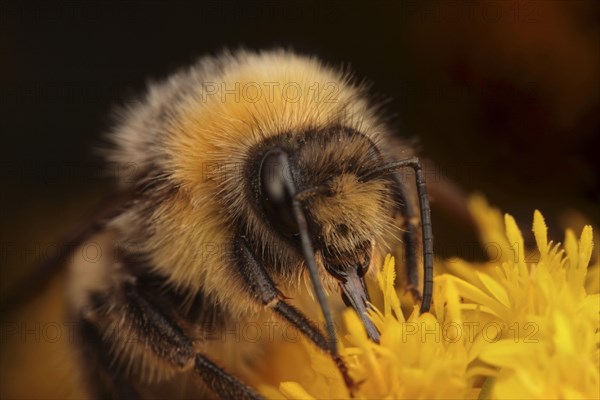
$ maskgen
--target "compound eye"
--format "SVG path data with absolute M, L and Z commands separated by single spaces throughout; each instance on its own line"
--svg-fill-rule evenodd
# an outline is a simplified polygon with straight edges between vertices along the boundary
M 287 235 L 294 235 L 298 234 L 299 230 L 293 211 L 294 183 L 290 166 L 287 155 L 282 149 L 276 149 L 267 153 L 264 157 L 261 164 L 259 173 L 260 179 L 261 200 L 266 215 L 272 226 L 281 232 Z

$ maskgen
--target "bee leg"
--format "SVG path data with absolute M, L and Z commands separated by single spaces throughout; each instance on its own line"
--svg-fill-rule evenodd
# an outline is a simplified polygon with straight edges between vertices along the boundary
M 414 157 L 390 163 L 380 168 L 376 168 L 362 178 L 367 179 L 376 175 L 408 167 L 414 171 L 414 176 L 420 208 L 420 213 L 422 237 L 424 276 L 422 300 L 421 304 L 420 313 L 428 312 L 430 308 L 432 299 L 433 281 L 433 235 L 431 223 L 431 212 L 422 165 L 418 158 Z
M 420 310 L 421 314 L 429 311 L 431 306 L 433 285 L 433 263 L 434 259 L 433 248 L 433 236 L 431 220 L 431 212 L 422 165 L 420 161 L 416 156 L 408 159 L 390 162 L 382 166 L 373 169 L 367 173 L 360 176 L 362 182 L 378 176 L 384 176 L 403 168 L 411 168 L 414 172 L 414 178 L 416 182 L 416 189 L 419 202 L 422 238 L 423 256 L 423 273 L 424 277 L 422 299 Z M 395 186 L 402 187 L 401 182 L 395 177 Z
M 418 239 L 418 230 L 419 220 L 416 213 L 416 209 L 406 187 L 403 183 L 398 173 L 394 173 L 393 176 L 394 183 L 393 190 L 395 201 L 403 219 L 403 231 L 404 257 L 406 261 L 407 288 L 412 294 L 416 301 L 421 301 L 421 294 L 418 289 L 418 261 L 417 252 L 419 244 Z
M 356 384 L 350 376 L 347 367 L 338 352 L 336 344 L 330 343 L 312 321 L 311 321 L 302 313 L 279 296 L 279 293 L 274 283 L 264 268 L 258 261 L 244 238 L 238 236 L 235 241 L 235 253 L 240 265 L 240 271 L 253 295 L 261 304 L 270 309 L 297 329 L 308 339 L 325 352 L 329 353 L 335 363 L 352 395 L 353 391 L 356 387 Z
M 118 346 L 129 345 L 123 339 L 123 334 L 136 338 L 136 345 L 144 351 L 148 350 L 155 356 L 169 363 L 176 369 L 183 370 L 193 367 L 207 387 L 213 391 L 218 396 L 224 399 L 244 399 L 259 400 L 263 398 L 251 388 L 240 381 L 203 355 L 195 352 L 193 342 L 184 332 L 180 326 L 175 323 L 169 315 L 153 305 L 151 301 L 136 287 L 135 283 L 126 282 L 121 287 L 122 292 L 117 294 L 118 300 L 112 296 L 95 309 L 95 315 L 109 327 L 104 334 L 97 337 L 102 345 L 97 347 L 97 351 L 104 351 L 96 357 L 109 358 L 107 349 L 115 349 L 119 350 Z M 112 392 L 119 396 L 100 396 L 103 397 L 117 397 L 130 398 L 122 395 L 122 389 Z M 109 375 L 113 378 L 113 386 L 118 386 L 118 376 L 114 373 Z
M 237 399 L 262 400 L 263 398 L 251 388 L 241 382 L 235 377 L 227 372 L 205 356 L 197 354 L 195 358 L 195 371 L 199 374 L 210 389 L 223 399 Z

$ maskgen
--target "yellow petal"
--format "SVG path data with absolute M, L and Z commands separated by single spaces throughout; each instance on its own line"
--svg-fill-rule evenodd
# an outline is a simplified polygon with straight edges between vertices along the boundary
M 266 385 L 259 385 L 258 387 L 259 391 L 265 398 L 272 399 L 285 399 L 286 397 L 282 392 L 273 387 Z
M 497 317 L 504 313 L 504 307 L 494 298 L 490 296 L 477 287 L 465 281 L 452 276 L 448 274 L 448 280 L 453 280 L 459 293 L 461 294 L 461 296 L 474 302 L 475 303 L 489 307 L 494 313 Z
M 600 293 L 600 263 L 597 262 L 595 265 L 588 268 L 585 283 L 585 288 L 587 293 L 594 294 Z
M 535 354 L 534 352 L 535 348 L 540 348 L 534 343 L 523 344 L 522 342 L 515 343 L 512 339 L 506 339 L 490 344 L 486 347 L 483 348 L 480 354 L 480 359 L 489 364 L 502 367 L 519 368 L 515 364 L 516 355 L 521 357 L 524 355 L 531 354 Z
M 460 298 L 457 289 L 452 280 L 447 280 L 446 293 L 447 308 L 450 319 L 450 322 L 462 323 L 460 305 Z
M 357 316 L 355 311 L 351 309 L 347 309 L 343 315 L 344 322 L 347 329 L 352 338 L 357 345 L 362 347 L 363 344 L 369 340 L 363 324 L 358 316 Z
M 600 313 L 600 294 L 592 294 L 594 295 L 589 295 L 585 297 L 583 301 L 581 303 L 581 309 L 587 312 L 591 315 L 596 315 Z
M 554 327 L 555 331 L 554 336 L 554 341 L 555 347 L 558 352 L 569 354 L 575 354 L 575 349 L 574 338 L 572 330 L 572 324 L 569 319 L 565 317 L 562 313 L 556 312 L 554 316 Z
M 565 241 L 564 245 L 567 255 L 569 263 L 570 268 L 574 269 L 578 267 L 579 253 L 578 247 L 578 242 L 573 231 L 571 229 L 567 229 L 565 233 Z
M 295 382 L 282 382 L 279 389 L 287 398 L 294 399 L 307 399 L 314 400 L 315 398 L 310 395 L 301 385 Z
M 470 368 L 469 368 L 466 375 L 467 379 L 469 379 L 475 376 L 493 377 L 497 375 L 498 374 L 498 370 L 494 368 L 492 368 L 485 366 L 475 366 Z
M 590 261 L 593 247 L 593 241 L 592 226 L 586 225 L 583 230 L 580 238 L 579 249 L 579 268 L 587 268 Z
M 472 345 L 468 350 L 468 362 L 470 363 L 478 357 L 485 347 L 487 347 L 490 343 L 484 335 L 478 335 L 474 337 L 470 337 L 471 335 L 465 328 L 465 336 L 466 340 L 472 341 Z
M 509 243 L 513 250 L 514 257 L 513 262 L 521 267 L 525 267 L 525 250 L 524 241 L 521 232 L 518 227 L 513 217 L 509 214 L 505 214 L 505 223 L 506 235 L 508 239 Z
M 477 271 L 477 275 L 487 290 L 503 305 L 508 308 L 510 307 L 510 302 L 506 291 L 502 285 L 492 278 L 486 274 Z
M 354 310 L 349 309 L 344 312 L 343 316 L 347 329 L 357 346 L 361 348 L 363 352 L 365 365 L 371 370 L 371 375 L 375 380 L 378 387 L 385 388 L 385 384 L 380 365 L 373 352 L 371 349 L 375 345 L 368 337 L 363 324 Z
M 533 230 L 537 245 L 539 250 L 542 255 L 546 255 L 548 251 L 547 228 L 543 216 L 539 210 L 535 210 L 534 215 Z
M 587 394 L 583 393 L 579 390 L 574 388 L 571 388 L 567 386 L 563 386 L 561 389 L 562 395 L 561 397 L 566 399 L 573 400 L 587 400 L 591 398 L 594 398 L 594 394 L 591 396 Z M 596 392 L 595 396 L 596 398 L 600 398 L 600 394 Z
M 389 304 L 394 312 L 397 318 L 404 319 L 399 300 L 394 284 L 396 276 L 395 261 L 394 257 L 391 257 L 387 265 L 388 270 L 386 274 L 387 279 L 386 286 L 386 290 L 384 294 L 386 300 Z

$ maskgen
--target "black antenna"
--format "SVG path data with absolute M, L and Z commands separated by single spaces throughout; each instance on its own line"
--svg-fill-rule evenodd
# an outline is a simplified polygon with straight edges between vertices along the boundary
M 364 181 L 388 174 L 398 169 L 408 167 L 412 168 L 415 172 L 415 176 L 419 200 L 422 225 L 423 252 L 424 270 L 423 296 L 420 311 L 421 314 L 429 311 L 431 304 L 433 284 L 433 237 L 431 223 L 431 217 L 430 206 L 421 164 L 418 158 L 414 157 L 412 158 L 388 163 L 380 167 L 376 168 L 361 176 L 360 179 Z
M 320 279 L 316 263 L 315 262 L 315 256 L 308 232 L 308 228 L 305 216 L 300 202 L 296 196 L 293 200 L 293 210 L 298 226 L 301 239 L 302 248 L 304 257 L 307 264 L 311 280 L 320 306 L 324 316 L 332 352 L 337 355 L 337 340 L 334 323 L 328 303 Z
M 337 341 L 334 323 L 317 268 L 314 250 L 310 239 L 308 226 L 306 217 L 304 213 L 302 201 L 318 193 L 328 189 L 327 185 L 316 186 L 303 191 L 297 192 L 292 169 L 286 151 L 280 148 L 273 148 L 263 156 L 259 174 L 262 194 L 268 202 L 267 212 L 274 214 L 269 218 L 273 221 L 285 222 L 284 228 L 299 235 L 304 259 L 307 265 L 314 290 L 325 320 L 330 348 L 333 354 L 337 356 Z

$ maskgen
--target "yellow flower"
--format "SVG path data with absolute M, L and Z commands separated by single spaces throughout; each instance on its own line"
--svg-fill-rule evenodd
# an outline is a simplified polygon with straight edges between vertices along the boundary
M 384 292 L 384 313 L 375 312 L 371 316 L 381 333 L 381 340 L 379 344 L 370 341 L 358 316 L 350 309 L 343 314 L 347 331 L 346 340 L 347 345 L 340 350 L 346 360 L 352 376 L 357 382 L 362 382 L 355 398 L 385 398 L 392 399 L 405 398 L 410 399 L 459 398 L 476 397 L 476 393 L 471 390 L 472 378 L 466 369 L 471 359 L 459 337 L 445 338 L 455 332 L 444 332 L 442 324 L 431 314 L 419 315 L 418 308 L 414 308 L 412 314 L 405 320 L 400 307 L 400 302 L 394 286 L 395 272 L 394 259 L 389 256 L 385 260 L 383 271 L 378 277 L 380 288 Z M 318 374 L 310 376 L 305 382 L 283 382 L 278 390 L 287 398 L 347 398 L 348 393 L 337 371 L 328 356 L 317 350 L 311 344 L 305 344 L 305 350 L 310 354 L 310 366 Z M 271 396 L 277 396 L 273 391 L 266 391 Z
M 533 230 L 537 246 L 537 252 L 525 252 L 523 237 L 513 218 L 489 207 L 483 199 L 476 197 L 471 201 L 471 210 L 478 223 L 489 260 L 481 266 L 461 260 L 438 261 L 435 269 L 449 271 L 435 277 L 432 312 L 420 316 L 415 306 L 406 319 L 394 284 L 395 276 L 394 258 L 388 256 L 377 278 L 384 299 L 380 309 L 372 312 L 371 317 L 382 335 L 379 345 L 369 340 L 360 320 L 352 310 L 344 312 L 345 336 L 340 351 L 348 365 L 351 376 L 361 384 L 354 397 L 402 399 L 459 398 L 600 398 L 600 297 L 594 277 L 599 277 L 598 266 L 588 268 L 593 248 L 592 228 L 586 225 L 578 240 L 572 230 L 567 230 L 564 247 L 548 241 L 545 220 L 537 210 L 534 214 Z M 348 393 L 331 359 L 304 341 L 300 349 L 304 357 L 294 353 L 294 363 L 277 362 L 274 368 L 289 370 L 294 381 L 282 382 L 278 389 L 265 386 L 262 390 L 267 397 L 302 398 L 346 398 Z M 485 390 L 480 390 L 485 379 Z
M 571 230 L 566 231 L 564 251 L 559 244 L 548 243 L 546 226 L 540 211 L 534 213 L 533 231 L 539 254 L 532 263 L 525 254 L 522 236 L 511 215 L 504 215 L 505 236 L 501 234 L 502 219 L 497 211 L 489 208 L 481 198 L 474 198 L 471 207 L 483 231 L 484 240 L 494 240 L 496 260 L 483 271 L 466 271 L 464 264 L 459 263 L 456 269 L 461 271 L 462 279 L 452 275 L 437 277 L 442 285 L 453 281 L 464 301 L 461 307 L 464 313 L 473 314 L 475 310 L 490 317 L 488 324 L 494 324 L 498 334 L 496 338 L 491 337 L 484 324 L 476 334 L 484 337 L 486 343 L 480 349 L 479 360 L 498 369 L 491 393 L 492 398 L 600 398 L 600 358 L 599 353 L 600 295 L 586 291 L 585 282 L 593 247 L 592 230 L 589 225 L 584 228 L 578 241 Z

